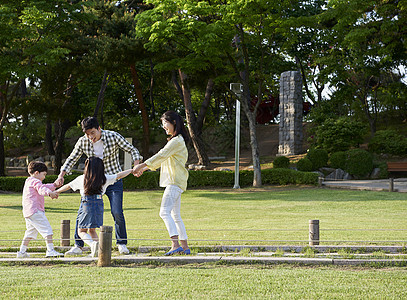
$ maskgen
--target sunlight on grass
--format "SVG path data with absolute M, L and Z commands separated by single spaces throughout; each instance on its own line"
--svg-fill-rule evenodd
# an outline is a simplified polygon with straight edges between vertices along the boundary
M 328 189 L 290 187 L 284 188 L 276 187 L 257 191 L 253 189 L 232 190 L 189 190 L 182 195 L 182 216 L 187 229 L 191 245 L 308 245 L 308 221 L 312 219 L 320 219 L 320 233 L 321 245 L 334 244 L 377 244 L 406 245 L 407 219 L 405 213 L 406 200 L 403 193 L 336 190 Z M 146 191 L 124 192 L 124 211 L 126 219 L 130 247 L 147 246 L 169 246 L 168 235 L 163 222 L 158 215 L 162 193 L 162 190 Z M 22 240 L 25 228 L 25 224 L 21 210 L 21 194 L 0 194 L 0 217 L 4 221 L 0 234 L 1 246 L 18 246 L 21 242 L 5 240 Z M 73 231 L 79 200 L 79 194 L 62 194 L 58 200 L 46 199 L 46 214 L 54 230 L 54 238 L 58 240 L 61 220 L 70 220 Z M 110 212 L 109 201 L 105 197 L 104 225 L 114 226 Z M 30 245 L 44 246 L 44 242 L 40 239 Z
M 401 299 L 406 297 L 407 270 L 392 268 L 384 270 L 359 268 L 314 267 L 267 266 L 257 265 L 226 266 L 214 265 L 163 266 L 151 265 L 126 267 L 98 268 L 94 266 L 69 266 L 63 265 L 56 267 L 23 266 L 7 267 L 0 267 L 0 290 L 2 297 L 16 299 L 28 298 L 67 299 L 71 298 L 92 299 L 132 299 L 136 298 L 155 299 L 262 299 L 266 298 L 289 299 L 370 299 L 374 298 Z

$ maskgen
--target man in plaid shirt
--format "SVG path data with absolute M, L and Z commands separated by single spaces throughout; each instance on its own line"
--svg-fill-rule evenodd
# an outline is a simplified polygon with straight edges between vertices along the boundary
M 97 156 L 103 160 L 106 174 L 116 174 L 122 171 L 119 161 L 119 149 L 130 153 L 136 166 L 142 158 L 136 148 L 127 141 L 119 133 L 101 129 L 96 118 L 92 117 L 86 117 L 81 123 L 85 135 L 78 140 L 72 152 L 66 160 L 63 166 L 56 182 L 62 185 L 64 181 L 64 175 L 69 172 L 81 156 L 84 154 L 88 157 Z M 127 236 L 125 220 L 123 212 L 123 184 L 121 179 L 114 184 L 108 187 L 105 194 L 109 197 L 111 212 L 115 222 L 115 231 L 118 248 L 121 254 L 128 254 L 127 243 Z M 78 221 L 77 219 L 75 231 L 75 246 L 65 253 L 65 255 L 78 255 L 82 254 L 82 248 L 85 244 L 80 238 L 78 234 Z

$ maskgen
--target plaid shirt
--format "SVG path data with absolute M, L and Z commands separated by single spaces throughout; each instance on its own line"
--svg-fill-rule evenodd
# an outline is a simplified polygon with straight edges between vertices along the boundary
M 133 161 L 138 160 L 142 160 L 142 156 L 140 156 L 139 151 L 117 132 L 106 130 L 102 130 L 101 136 L 101 140 L 103 143 L 103 160 L 106 174 L 116 174 L 122 170 L 119 161 L 119 148 L 126 152 L 129 152 L 132 156 Z M 85 135 L 78 139 L 72 152 L 66 160 L 60 171 L 68 173 L 83 154 L 84 154 L 88 157 L 95 156 L 95 154 L 92 142 Z

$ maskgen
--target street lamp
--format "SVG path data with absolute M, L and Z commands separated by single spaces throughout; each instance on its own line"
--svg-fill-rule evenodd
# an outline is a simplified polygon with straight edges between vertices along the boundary
M 235 139 L 235 174 L 234 189 L 238 189 L 240 188 L 239 181 L 239 162 L 240 134 L 240 99 L 242 95 L 243 91 L 243 85 L 239 83 L 230 83 L 230 90 L 235 93 L 237 97 L 236 106 L 236 118 Z

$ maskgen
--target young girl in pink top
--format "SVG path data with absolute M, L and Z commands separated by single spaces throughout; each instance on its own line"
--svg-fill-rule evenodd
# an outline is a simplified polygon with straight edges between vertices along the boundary
M 56 187 L 55 184 L 43 184 L 42 181 L 44 180 L 47 173 L 47 167 L 43 162 L 35 161 L 29 162 L 28 172 L 31 176 L 26 179 L 23 191 L 23 200 L 22 198 L 23 213 L 26 223 L 26 230 L 24 238 L 19 250 L 17 253 L 17 258 L 27 258 L 30 256 L 26 251 L 29 243 L 31 239 L 36 239 L 38 232 L 47 240 L 47 247 L 46 256 L 51 257 L 64 255 L 54 250 L 53 239 L 53 232 L 50 224 L 45 215 L 44 202 L 44 196 L 49 196 L 53 199 L 58 198 L 58 194 L 54 191 Z

